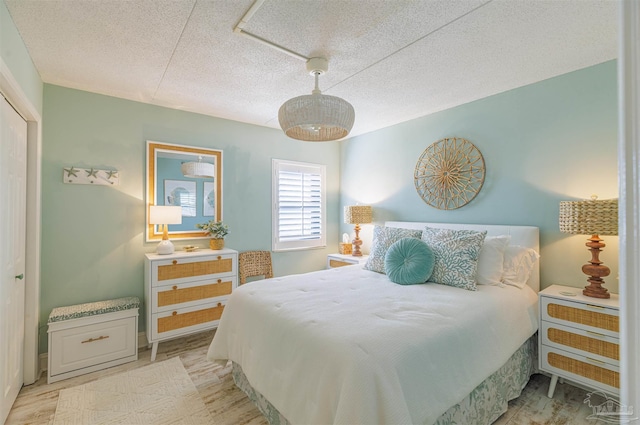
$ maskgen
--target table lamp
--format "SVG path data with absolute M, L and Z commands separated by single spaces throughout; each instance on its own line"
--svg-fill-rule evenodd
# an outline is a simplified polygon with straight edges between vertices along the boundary
M 360 249 L 362 242 L 359 237 L 360 224 L 372 223 L 372 206 L 357 205 L 355 206 L 344 206 L 344 223 L 351 224 L 355 224 L 355 238 L 353 242 L 354 247 L 352 255 L 357 257 L 362 256 Z
M 593 195 L 591 200 L 577 201 L 560 201 L 559 223 L 561 232 L 575 234 L 592 235 L 586 244 L 591 253 L 592 257 L 590 261 L 582 267 L 582 271 L 587 275 L 589 284 L 583 291 L 584 296 L 599 298 L 611 298 L 607 290 L 601 286 L 605 283 L 602 278 L 610 275 L 610 269 L 599 260 L 599 253 L 605 245 L 598 235 L 618 235 L 618 199 L 602 200 L 597 200 L 597 196 Z
M 161 255 L 172 254 L 174 251 L 174 246 L 168 237 L 168 224 L 182 224 L 182 207 L 178 206 L 155 206 L 151 205 L 149 212 L 149 224 L 160 225 L 163 232 L 163 237 L 161 241 L 157 246 L 156 253 Z

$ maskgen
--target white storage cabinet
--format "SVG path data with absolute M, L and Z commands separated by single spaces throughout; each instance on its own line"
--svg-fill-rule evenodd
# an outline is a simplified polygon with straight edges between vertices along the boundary
M 113 300 L 54 308 L 48 318 L 48 383 L 50 383 L 137 360 L 138 356 L 137 331 L 138 327 L 138 311 L 140 302 L 137 297 L 128 297 Z

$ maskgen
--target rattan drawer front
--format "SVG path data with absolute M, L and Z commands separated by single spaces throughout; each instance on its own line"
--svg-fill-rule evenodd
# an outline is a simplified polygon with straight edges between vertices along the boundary
M 154 262 L 154 273 L 155 279 L 152 280 L 159 285 L 174 283 L 202 278 L 212 278 L 218 276 L 236 274 L 234 256 L 230 255 L 218 255 L 220 256 L 203 257 L 192 259 L 177 259 L 165 261 L 158 261 Z
M 618 310 L 588 304 L 576 303 L 544 297 L 543 302 L 542 319 L 571 326 L 582 325 L 590 327 L 594 329 L 601 329 L 607 334 L 613 336 L 617 336 L 619 329 L 619 323 Z
M 210 282 L 200 282 L 159 287 L 154 290 L 155 306 L 159 307 L 159 310 L 165 310 L 168 308 L 179 308 L 185 306 L 199 304 L 221 296 L 226 296 L 231 294 L 235 277 L 229 277 Z
M 561 350 L 552 350 L 547 347 L 543 347 L 542 360 L 546 370 L 556 373 L 569 379 L 578 381 L 595 388 L 599 388 L 615 394 L 619 393 L 620 379 L 619 368 L 595 360 L 588 357 L 576 356 Z
M 223 313 L 224 306 L 221 302 L 215 305 L 211 305 L 203 308 L 178 310 L 165 314 L 158 314 L 155 321 L 157 333 L 160 336 L 170 333 L 174 333 L 179 334 L 186 330 L 190 332 L 195 328 L 200 328 L 204 329 L 215 326 Z
M 602 334 L 569 327 L 543 321 L 541 332 L 543 344 L 552 346 L 584 356 L 592 356 L 596 359 L 602 361 L 615 365 L 619 365 L 619 339 Z
M 331 268 L 335 268 L 340 267 L 353 265 L 356 263 L 352 263 L 344 261 L 331 259 L 329 261 L 329 265 Z

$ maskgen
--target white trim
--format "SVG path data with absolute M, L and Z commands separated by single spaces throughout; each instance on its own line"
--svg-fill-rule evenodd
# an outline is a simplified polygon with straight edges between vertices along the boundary
M 625 0 L 620 3 L 619 16 L 620 29 L 619 36 L 618 83 L 619 111 L 619 142 L 618 153 L 619 175 L 619 223 L 620 247 L 619 286 L 621 306 L 621 327 L 620 331 L 621 349 L 621 403 L 625 406 L 632 407 L 637 418 L 640 410 L 640 367 L 637 356 L 640 351 L 640 289 L 638 285 L 640 281 L 640 264 L 637 260 L 640 249 L 640 65 L 640 3 L 636 0 Z
M 24 378 L 24 384 L 30 384 L 38 380 L 39 372 L 38 344 L 39 340 L 40 285 L 41 219 L 41 173 L 42 151 L 42 120 L 40 114 L 28 98 L 1 57 L 0 58 L 0 91 L 12 105 L 20 115 L 24 117 L 28 125 L 27 144 L 27 184 L 26 255 L 25 304 Z

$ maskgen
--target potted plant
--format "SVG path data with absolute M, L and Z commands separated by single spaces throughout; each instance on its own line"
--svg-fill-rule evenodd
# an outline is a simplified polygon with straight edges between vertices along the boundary
M 228 226 L 221 221 L 210 220 L 209 222 L 196 225 L 196 227 L 203 230 L 207 234 L 211 236 L 210 243 L 210 248 L 214 250 L 221 250 L 224 246 L 224 237 L 229 233 Z

